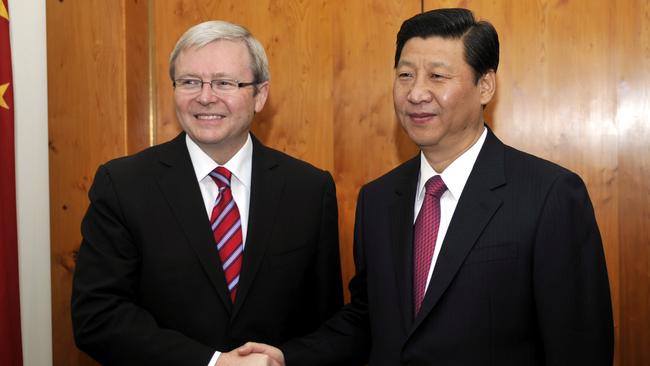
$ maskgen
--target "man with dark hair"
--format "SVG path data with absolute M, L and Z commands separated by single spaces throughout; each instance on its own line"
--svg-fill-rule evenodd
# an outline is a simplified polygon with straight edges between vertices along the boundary
M 281 350 L 254 343 L 243 346 L 239 353 L 262 352 L 289 365 L 336 365 L 353 360 L 368 362 L 369 366 L 420 365 L 611 365 L 613 357 L 613 325 L 608 279 L 600 235 L 585 185 L 577 175 L 557 165 L 504 145 L 485 124 L 482 111 L 495 94 L 499 49 L 498 34 L 488 22 L 477 22 L 467 9 L 441 9 L 419 14 L 404 22 L 398 34 L 395 59 L 394 106 L 401 125 L 422 153 L 360 189 L 357 205 L 354 249 L 356 273 L 350 284 L 351 302 L 312 335 L 286 343 Z

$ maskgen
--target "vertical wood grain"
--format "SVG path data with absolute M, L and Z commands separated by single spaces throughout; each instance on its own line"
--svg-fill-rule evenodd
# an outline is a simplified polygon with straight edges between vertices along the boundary
M 81 240 L 80 223 L 88 205 L 87 193 L 98 165 L 146 145 L 148 136 L 137 131 L 146 128 L 146 123 L 139 126 L 136 122 L 147 118 L 148 98 L 140 90 L 147 88 L 146 59 L 141 59 L 143 46 L 147 42 L 136 38 L 147 36 L 140 31 L 139 17 L 147 2 L 135 0 L 111 1 L 106 0 L 78 1 L 47 0 L 47 35 L 50 168 L 51 248 L 53 347 L 53 364 L 71 366 L 97 364 L 75 347 L 72 335 L 70 308 L 71 284 L 75 257 Z M 126 28 L 131 33 L 127 42 Z
M 150 89 L 153 85 L 150 80 L 149 52 L 150 48 L 149 29 L 149 0 L 125 0 L 124 19 L 125 27 L 124 36 L 125 73 L 126 113 L 126 128 L 127 152 L 131 154 L 139 151 L 151 145 L 153 137 L 150 115 L 150 109 L 152 105 L 150 99 Z
M 615 121 L 617 128 L 618 143 L 619 179 L 619 210 L 620 232 L 619 237 L 621 264 L 620 283 L 621 308 L 620 323 L 620 348 L 621 366 L 650 365 L 650 180 L 650 0 L 629 0 L 617 2 L 611 11 L 613 18 L 613 26 L 609 29 L 610 35 L 615 41 L 610 51 L 615 65 L 613 74 L 616 97 L 614 101 L 616 108 Z
M 403 20 L 420 12 L 420 1 L 376 1 L 366 0 L 340 2 L 333 19 L 334 67 L 334 154 L 335 164 L 334 175 L 337 185 L 340 219 L 341 255 L 344 284 L 348 283 L 354 273 L 354 265 L 352 256 L 353 230 L 357 195 L 361 186 L 387 172 L 403 161 L 415 155 L 417 150 L 402 130 L 395 116 L 392 99 L 393 67 L 396 34 Z

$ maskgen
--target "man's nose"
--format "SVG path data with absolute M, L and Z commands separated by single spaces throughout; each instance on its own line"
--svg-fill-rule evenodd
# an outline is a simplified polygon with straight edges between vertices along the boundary
M 418 77 L 414 82 L 407 96 L 409 102 L 416 104 L 424 102 L 431 102 L 433 95 L 432 87 L 422 77 Z
M 212 85 L 208 82 L 203 82 L 200 92 L 197 97 L 197 101 L 202 104 L 208 104 L 216 102 L 218 100 L 218 96 L 214 91 L 211 86 Z

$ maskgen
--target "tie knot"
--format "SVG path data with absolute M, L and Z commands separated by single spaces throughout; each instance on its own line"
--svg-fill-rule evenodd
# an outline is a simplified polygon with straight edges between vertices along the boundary
M 226 187 L 230 187 L 230 182 L 232 173 L 227 169 L 225 167 L 219 166 L 209 173 L 210 176 L 220 189 Z
M 428 180 L 425 184 L 426 194 L 431 195 L 437 198 L 440 198 L 442 194 L 446 191 L 447 188 L 445 184 L 440 175 L 435 175 Z

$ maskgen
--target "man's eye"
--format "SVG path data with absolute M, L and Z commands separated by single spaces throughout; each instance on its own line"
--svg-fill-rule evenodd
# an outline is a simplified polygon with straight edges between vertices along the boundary
M 201 85 L 202 83 L 200 80 L 196 79 L 184 79 L 179 81 L 182 86 L 188 86 L 192 87 Z
M 232 87 L 236 86 L 236 83 L 232 82 L 234 81 L 226 80 L 215 80 L 216 85 L 220 87 Z
M 412 74 L 407 72 L 402 72 L 398 73 L 398 78 L 403 79 L 405 79 L 412 78 Z

